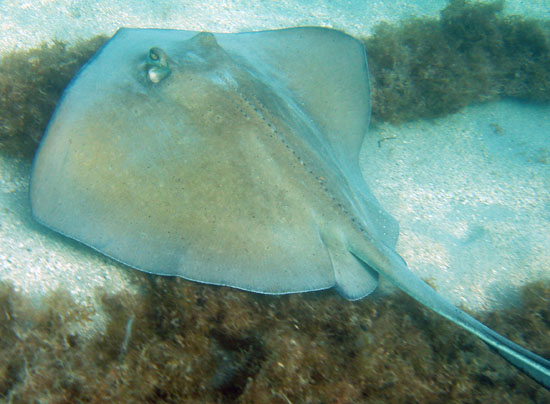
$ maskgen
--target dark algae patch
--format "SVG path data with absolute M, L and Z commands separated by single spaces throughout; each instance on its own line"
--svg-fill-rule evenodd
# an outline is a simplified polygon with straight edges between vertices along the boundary
M 221 287 L 205 286 L 173 278 L 156 277 L 139 273 L 142 292 L 138 297 L 124 293 L 108 295 L 96 290 L 96 296 L 107 319 L 104 329 L 95 335 L 79 334 L 79 325 L 88 322 L 94 313 L 73 301 L 67 292 L 58 292 L 45 298 L 37 306 L 5 284 L 0 284 L 0 401 L 14 403 L 136 403 L 462 403 L 550 403 L 550 393 L 491 352 L 477 339 L 401 294 L 372 298 L 350 303 L 330 292 L 278 296 L 257 295 Z M 550 357 L 550 284 L 534 283 L 521 289 L 522 303 L 515 309 L 500 310 L 478 316 L 489 326 L 545 357 Z
M 0 151 L 27 157 L 32 157 L 49 119 L 63 91 L 78 70 L 108 38 L 99 36 L 86 41 L 80 41 L 72 46 L 56 41 L 49 45 L 45 44 L 38 48 L 25 51 L 14 51 L 2 56 L 0 60 Z
M 440 116 L 455 112 L 472 103 L 511 97 L 529 101 L 546 102 L 550 101 L 550 37 L 547 22 L 515 16 L 505 16 L 500 13 L 504 7 L 504 1 L 488 3 L 469 2 L 462 0 L 453 0 L 441 11 L 439 19 L 425 18 L 408 20 L 397 26 L 383 23 L 377 26 L 373 36 L 365 39 L 371 74 L 373 93 L 373 117 L 377 120 L 396 122 Z

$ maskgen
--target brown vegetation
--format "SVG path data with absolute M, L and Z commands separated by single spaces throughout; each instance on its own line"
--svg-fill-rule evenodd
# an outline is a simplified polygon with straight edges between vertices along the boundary
M 550 102 L 550 37 L 547 23 L 518 16 L 502 16 L 503 0 L 492 3 L 471 3 L 464 0 L 452 0 L 446 8 L 442 10 L 439 19 L 422 18 L 405 21 L 399 26 L 384 24 L 377 25 L 373 36 L 365 39 L 371 73 L 372 88 L 373 119 L 394 122 L 440 116 L 455 112 L 472 103 L 507 97 L 513 97 L 529 101 Z
M 5 284 L 0 285 L 0 399 L 13 403 L 45 402 L 58 403 L 133 403 L 424 403 L 485 403 L 490 402 L 535 403 L 550 402 L 550 393 L 491 352 L 477 339 L 401 294 L 349 303 L 332 292 L 279 296 L 268 296 L 139 273 L 142 292 L 136 296 L 123 293 L 114 296 L 96 292 L 108 320 L 105 331 L 90 338 L 79 334 L 78 325 L 89 320 L 92 313 L 74 302 L 67 293 L 58 293 L 48 297 L 37 306 Z M 546 357 L 550 357 L 550 286 L 535 282 L 522 290 L 522 303 L 518 308 L 484 314 L 481 319 L 497 330 Z

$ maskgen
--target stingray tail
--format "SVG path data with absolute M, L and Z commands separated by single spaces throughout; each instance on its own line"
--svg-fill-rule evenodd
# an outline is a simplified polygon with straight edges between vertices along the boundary
M 372 254 L 372 249 L 366 254 L 353 253 L 370 266 L 379 269 L 381 274 L 387 277 L 394 284 L 418 301 L 444 317 L 474 334 L 482 340 L 492 349 L 509 362 L 546 388 L 550 390 L 550 361 L 543 358 L 514 343 L 486 326 L 450 303 L 442 297 L 432 288 L 408 269 L 403 259 L 391 249 L 379 245 L 378 254 Z

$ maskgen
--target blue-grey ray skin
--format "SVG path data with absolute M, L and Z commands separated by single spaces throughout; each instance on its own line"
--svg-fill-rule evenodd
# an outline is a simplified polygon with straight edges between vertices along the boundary
M 545 387 L 550 388 L 550 362 L 514 344 L 447 302 L 410 270 L 394 249 L 398 233 L 398 226 L 369 192 L 358 168 L 358 153 L 369 123 L 370 94 L 365 52 L 360 42 L 338 31 L 319 28 L 297 28 L 284 30 L 236 34 L 216 34 L 169 30 L 121 29 L 83 68 L 67 89 L 49 125 L 34 162 L 30 193 L 33 216 L 41 223 L 134 268 L 156 274 L 181 276 L 187 279 L 263 293 L 280 294 L 334 288 L 344 297 L 355 301 L 374 291 L 380 273 L 415 299 L 474 334 Z

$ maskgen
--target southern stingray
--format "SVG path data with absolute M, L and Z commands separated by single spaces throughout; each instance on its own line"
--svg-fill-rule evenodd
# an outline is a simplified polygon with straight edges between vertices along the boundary
M 134 268 L 156 274 L 180 276 L 187 279 L 263 293 L 280 294 L 333 288 L 350 301 L 366 296 L 375 289 L 381 274 L 415 299 L 482 339 L 500 355 L 550 389 L 550 362 L 509 341 L 446 301 L 411 271 L 394 249 L 399 227 L 374 198 L 363 179 L 358 166 L 358 154 L 369 124 L 370 93 L 365 51 L 360 42 L 341 32 L 319 28 L 297 28 L 274 31 L 234 34 L 216 34 L 174 30 L 122 29 L 84 66 L 65 92 L 35 156 L 30 192 L 33 216 L 41 223 Z

